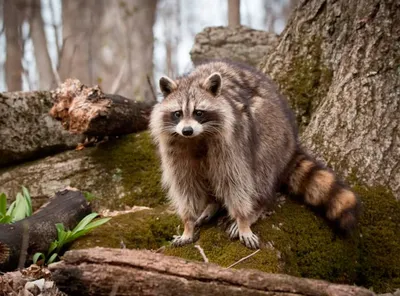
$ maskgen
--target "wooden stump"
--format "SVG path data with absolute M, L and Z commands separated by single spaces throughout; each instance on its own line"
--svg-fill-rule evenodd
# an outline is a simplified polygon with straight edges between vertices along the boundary
M 90 136 L 115 136 L 132 133 L 147 129 L 150 113 L 155 101 L 151 100 L 144 102 L 138 102 L 118 95 L 104 94 L 98 86 L 88 87 L 80 83 L 80 81 L 75 79 L 68 79 L 52 93 L 55 102 L 49 114 L 54 118 L 61 121 L 64 128 L 70 132 L 76 134 L 84 134 Z
M 214 264 L 191 262 L 180 258 L 172 257 L 148 251 L 121 249 L 95 248 L 94 249 L 76 250 L 66 252 L 62 261 L 49 266 L 53 279 L 60 290 L 70 295 L 158 295 L 162 296 L 171 295 L 211 295 L 216 296 L 221 295 L 252 295 L 297 296 L 301 295 L 314 296 L 371 296 L 375 294 L 367 289 L 352 286 L 332 284 L 324 281 L 300 278 L 279 274 L 270 274 L 253 270 L 238 270 L 222 268 Z
M 51 199 L 48 203 L 31 216 L 27 218 L 12 224 L 0 224 L 0 271 L 10 271 L 15 269 L 24 267 L 25 263 L 31 260 L 32 255 L 38 252 L 46 253 L 51 242 L 57 238 L 57 231 L 55 225 L 57 223 L 62 223 L 66 228 L 71 229 L 75 227 L 81 219 L 91 212 L 90 206 L 81 192 L 72 190 L 65 190 L 56 193 L 55 197 Z

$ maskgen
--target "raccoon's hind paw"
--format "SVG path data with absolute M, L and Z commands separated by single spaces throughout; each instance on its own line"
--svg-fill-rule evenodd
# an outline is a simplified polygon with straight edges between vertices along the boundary
M 247 232 L 239 235 L 240 239 L 240 240 L 247 248 L 254 249 L 258 249 L 260 244 L 258 236 L 256 235 L 252 232 Z
M 236 222 L 234 222 L 228 227 L 227 232 L 230 238 L 231 239 L 235 239 L 239 238 L 239 231 L 238 226 Z

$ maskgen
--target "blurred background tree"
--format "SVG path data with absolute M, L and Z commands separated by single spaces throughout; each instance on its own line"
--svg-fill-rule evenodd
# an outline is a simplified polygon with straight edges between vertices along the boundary
M 68 77 L 74 77 L 89 85 L 99 84 L 105 92 L 117 93 L 130 98 L 143 99 L 151 97 L 148 79 L 153 83 L 163 74 L 174 76 L 189 70 L 191 64 L 189 52 L 193 44 L 195 34 L 209 26 L 244 25 L 253 28 L 278 33 L 282 31 L 296 0 L 254 0 L 250 1 L 228 0 L 204 0 L 194 1 L 172 0 L 0 0 L 0 91 L 33 90 L 44 90 L 51 89 Z

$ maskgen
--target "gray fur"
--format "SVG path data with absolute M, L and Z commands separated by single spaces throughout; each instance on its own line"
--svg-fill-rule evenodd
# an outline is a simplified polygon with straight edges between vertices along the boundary
M 231 229 L 238 229 L 240 240 L 251 248 L 258 247 L 258 238 L 251 232 L 250 227 L 258 218 L 263 207 L 273 202 L 280 179 L 297 149 L 297 134 L 292 115 L 285 100 L 281 97 L 272 81 L 263 74 L 245 66 L 229 62 L 215 61 L 198 66 L 192 73 L 174 80 L 178 88 L 171 92 L 162 90 L 165 96 L 161 103 L 155 106 L 151 116 L 150 129 L 153 137 L 158 146 L 161 157 L 163 176 L 163 184 L 172 203 L 185 224 L 186 233 L 175 241 L 176 245 L 193 241 L 192 225 L 201 216 L 207 205 L 216 201 L 227 208 L 229 214 L 238 224 Z M 171 112 L 182 110 L 182 122 L 187 125 L 193 123 L 193 109 L 200 109 L 215 115 L 219 119 L 213 124 L 203 124 L 201 133 L 193 138 L 182 137 L 175 124 L 163 121 Z M 222 76 L 221 87 L 216 94 L 206 89 L 210 82 L 206 80 L 216 73 Z

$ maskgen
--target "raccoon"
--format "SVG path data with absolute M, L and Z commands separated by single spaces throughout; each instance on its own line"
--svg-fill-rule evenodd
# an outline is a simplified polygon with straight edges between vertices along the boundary
M 251 227 L 259 218 L 263 211 L 274 203 L 277 192 L 281 191 L 299 198 L 306 204 L 315 208 L 322 209 L 327 219 L 346 231 L 353 229 L 357 222 L 360 202 L 356 194 L 329 169 L 306 152 L 301 146 L 293 113 L 286 100 L 269 77 L 249 66 L 230 61 L 211 60 L 197 66 L 193 71 L 174 80 L 164 76 L 158 81 L 163 97 L 162 101 L 156 104 L 151 112 L 149 128 L 160 155 L 162 174 L 162 183 L 174 208 L 184 224 L 183 235 L 175 237 L 172 244 L 178 246 L 193 242 L 197 239 L 198 227 L 206 222 L 221 208 L 226 209 L 233 222 L 227 230 L 231 239 L 238 239 L 249 248 L 260 248 L 260 239 L 252 232 Z

